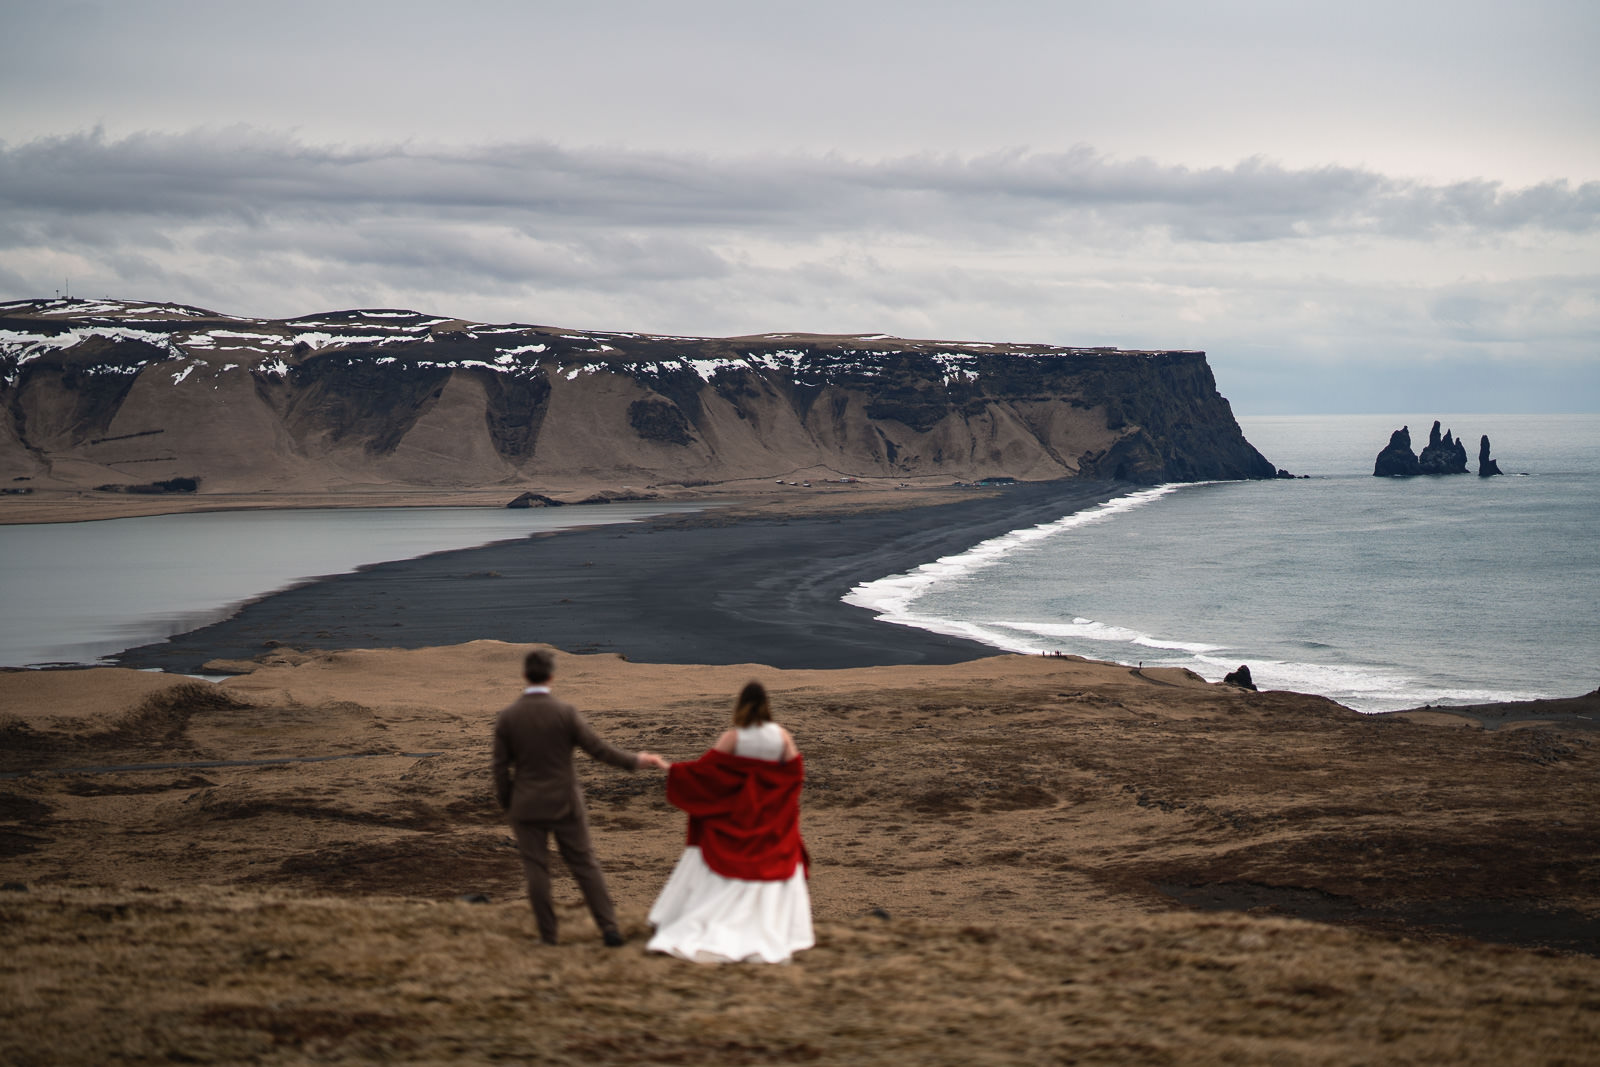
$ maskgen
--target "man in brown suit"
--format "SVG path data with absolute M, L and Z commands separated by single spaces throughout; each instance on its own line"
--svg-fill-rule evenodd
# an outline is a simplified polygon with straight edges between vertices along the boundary
M 623 945 L 612 900 L 592 848 L 583 794 L 572 765 L 572 749 L 579 746 L 593 758 L 630 771 L 646 766 L 664 769 L 667 763 L 650 752 L 627 753 L 601 740 L 576 708 L 551 696 L 548 684 L 554 672 L 554 654 L 540 648 L 527 653 L 523 671 L 528 684 L 521 697 L 498 714 L 494 728 L 493 777 L 498 803 L 507 814 L 524 867 L 529 897 L 541 940 L 555 945 L 559 926 L 551 901 L 548 838 L 553 833 L 561 855 L 578 884 L 607 946 Z

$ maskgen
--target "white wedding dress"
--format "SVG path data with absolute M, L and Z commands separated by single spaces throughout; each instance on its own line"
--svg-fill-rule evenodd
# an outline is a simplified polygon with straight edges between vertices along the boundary
M 656 930 L 646 948 L 696 962 L 712 963 L 752 961 L 779 963 L 815 945 L 805 868 L 799 864 L 791 877 L 783 881 L 747 881 L 720 876 L 707 865 L 698 846 L 687 846 L 648 916 Z M 776 761 L 782 757 L 783 739 L 778 726 L 770 722 L 738 730 L 734 755 Z

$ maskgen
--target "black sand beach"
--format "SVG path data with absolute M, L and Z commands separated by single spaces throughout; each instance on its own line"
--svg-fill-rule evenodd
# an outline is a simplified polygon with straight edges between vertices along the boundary
M 213 659 L 251 659 L 279 646 L 306 649 L 439 647 L 484 638 L 520 643 L 545 642 L 572 653 L 616 652 L 638 662 L 724 664 L 749 662 L 784 668 L 835 668 L 960 662 L 995 654 L 991 646 L 884 623 L 839 599 L 860 582 L 902 572 L 1020 527 L 1051 521 L 1127 492 L 1121 483 L 1062 481 L 1021 484 L 993 492 L 952 488 L 949 504 L 799 517 L 740 517 L 716 510 L 619 526 L 576 530 L 377 565 L 352 574 L 319 580 L 254 601 L 231 619 L 116 656 L 120 665 L 196 674 Z

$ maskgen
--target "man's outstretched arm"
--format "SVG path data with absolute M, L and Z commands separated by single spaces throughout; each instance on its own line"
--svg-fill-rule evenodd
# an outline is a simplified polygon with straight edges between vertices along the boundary
M 659 755 L 645 751 L 633 753 L 626 752 L 602 740 L 579 711 L 573 711 L 576 744 L 595 759 L 626 770 L 634 770 L 646 767 L 664 769 L 667 764 Z

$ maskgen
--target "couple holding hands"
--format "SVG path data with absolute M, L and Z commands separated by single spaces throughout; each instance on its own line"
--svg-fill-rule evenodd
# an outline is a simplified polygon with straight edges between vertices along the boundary
M 574 747 L 626 771 L 647 767 L 667 770 L 666 799 L 689 815 L 688 844 L 648 916 L 655 929 L 647 948 L 697 962 L 782 961 L 814 944 L 807 879 L 809 861 L 799 829 L 799 802 L 804 762 L 788 732 L 772 720 L 767 693 L 759 682 L 748 683 L 737 697 L 731 728 L 697 761 L 670 763 L 652 752 L 627 753 L 603 741 L 575 708 L 551 695 L 554 654 L 538 648 L 525 656 L 523 696 L 498 714 L 494 728 L 493 776 L 496 795 L 515 836 L 541 941 L 557 943 L 557 920 L 550 898 L 549 837 L 576 880 L 607 946 L 624 944 L 610 895 L 592 848 L 583 796 L 571 762 Z

